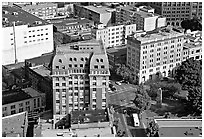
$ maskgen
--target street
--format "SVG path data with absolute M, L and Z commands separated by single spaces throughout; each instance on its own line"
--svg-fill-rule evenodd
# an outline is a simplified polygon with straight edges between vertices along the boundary
M 123 110 L 130 108 L 134 109 L 135 105 L 132 101 L 134 100 L 135 96 L 135 92 L 137 88 L 137 86 L 130 84 L 126 84 L 122 83 L 121 85 L 118 85 L 113 82 L 111 83 L 116 87 L 117 91 L 110 92 L 109 95 L 110 100 L 109 101 L 109 105 L 113 106 L 114 110 L 115 110 L 114 117 L 115 119 L 118 118 L 120 119 L 119 126 L 119 130 L 124 131 L 126 132 L 125 137 L 146 137 L 145 131 L 143 125 L 143 124 L 140 120 L 140 126 L 138 127 L 134 127 L 133 125 L 133 121 L 132 117 L 127 114 L 123 114 Z

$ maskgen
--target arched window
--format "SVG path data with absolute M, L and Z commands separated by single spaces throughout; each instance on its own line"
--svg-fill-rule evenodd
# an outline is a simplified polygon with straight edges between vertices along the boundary
M 103 59 L 100 59 L 100 62 L 103 62 Z
M 96 59 L 97 62 L 99 62 L 99 59 Z
M 93 80 L 96 80 L 96 78 L 97 77 L 93 76 Z
M 70 58 L 70 61 L 72 61 L 72 58 Z
M 59 59 L 59 62 L 62 63 L 62 59 Z
M 81 61 L 84 61 L 84 58 L 81 58 Z
M 77 61 L 76 57 L 75 59 L 74 57 L 74 61 Z

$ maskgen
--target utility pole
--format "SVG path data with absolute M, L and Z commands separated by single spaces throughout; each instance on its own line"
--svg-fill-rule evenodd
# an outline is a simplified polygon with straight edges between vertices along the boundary
M 17 59 L 17 55 L 16 52 L 17 54 L 16 47 L 16 42 L 15 29 L 15 20 L 13 23 L 13 27 L 14 41 L 14 47 L 15 61 L 15 65 L 18 61 Z

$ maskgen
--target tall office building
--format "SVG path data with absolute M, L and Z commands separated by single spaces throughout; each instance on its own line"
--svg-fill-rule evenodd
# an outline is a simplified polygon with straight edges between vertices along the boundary
M 115 47 L 119 46 L 124 45 L 127 43 L 126 37 L 134 32 L 136 32 L 136 24 L 124 24 L 126 25 L 116 24 L 111 26 L 105 27 L 104 26 L 99 24 L 97 28 L 92 29 L 92 35 L 98 40 L 102 40 L 103 44 L 106 48 L 111 47 Z
M 108 97 L 107 90 L 108 92 L 109 78 L 110 74 L 109 69 L 109 65 L 107 56 L 106 51 L 104 47 L 101 42 L 94 40 L 90 40 L 88 41 L 84 41 L 73 43 L 66 44 L 59 47 L 58 46 L 56 54 L 54 57 L 52 66 L 53 94 L 53 113 L 54 123 L 56 123 L 61 119 L 72 111 L 87 109 L 104 109 L 107 107 Z
M 154 8 L 156 13 L 161 15 L 165 17 L 166 17 L 167 23 L 167 25 L 173 25 L 180 26 L 181 21 L 188 19 L 192 19 L 194 16 L 198 17 L 198 19 L 202 20 L 202 2 L 147 2 L 146 4 Z
M 173 74 L 172 69 L 181 63 L 182 59 L 182 55 L 184 39 L 184 34 L 176 31 L 174 29 L 170 28 L 163 28 L 156 32 L 149 33 L 143 32 L 134 34 L 136 35 L 128 36 L 127 41 L 127 65 L 135 72 L 139 75 L 139 83 L 141 83 L 154 78 L 157 76 L 168 76 Z
M 52 52 L 54 48 L 53 43 L 53 25 L 48 23 L 37 17 L 27 12 L 26 12 L 19 8 L 15 6 L 9 6 L 7 5 L 2 7 L 2 32 L 3 36 L 2 40 L 3 40 L 2 46 L 3 44 L 2 51 L 2 64 L 5 65 L 9 64 L 13 64 L 17 62 L 23 62 L 24 60 L 42 55 L 43 53 L 47 53 Z
M 129 22 L 132 24 L 136 24 L 136 29 L 139 30 L 150 31 L 155 29 L 166 25 L 166 18 L 164 18 L 159 15 L 154 13 L 154 9 L 150 7 L 144 6 L 136 7 L 133 5 L 128 5 L 130 6 L 116 7 L 116 23 L 120 23 Z

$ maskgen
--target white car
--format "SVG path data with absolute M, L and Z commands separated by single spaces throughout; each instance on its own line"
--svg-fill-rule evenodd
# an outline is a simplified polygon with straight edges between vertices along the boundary
M 119 82 L 114 82 L 118 85 L 123 85 Z

